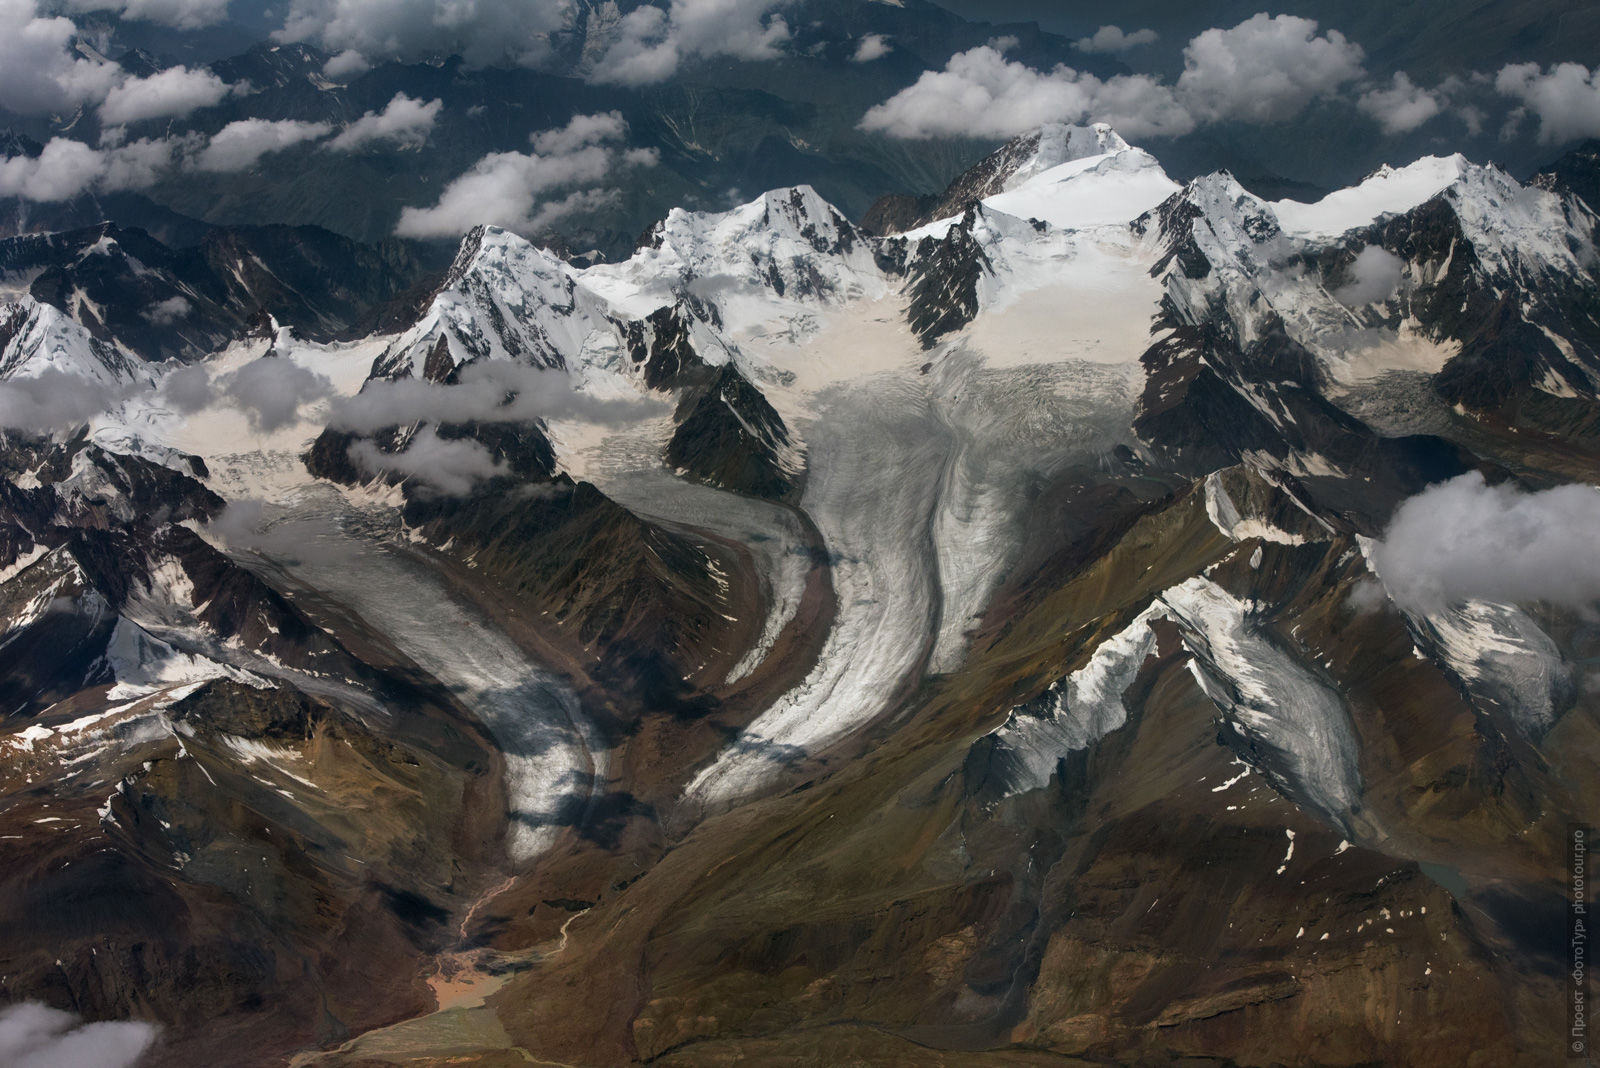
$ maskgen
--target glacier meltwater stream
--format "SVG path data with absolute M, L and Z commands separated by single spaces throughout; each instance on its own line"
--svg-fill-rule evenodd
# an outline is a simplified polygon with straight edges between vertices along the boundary
M 289 503 L 269 508 L 246 546 L 293 578 L 346 607 L 447 690 L 491 731 L 504 756 L 509 825 L 507 847 L 513 860 L 528 860 L 546 849 L 561 828 L 580 815 L 604 778 L 604 752 L 573 693 L 559 679 L 533 661 L 483 613 L 452 591 L 444 580 L 396 543 L 392 513 L 365 512 L 331 487 L 311 486 L 298 491 Z

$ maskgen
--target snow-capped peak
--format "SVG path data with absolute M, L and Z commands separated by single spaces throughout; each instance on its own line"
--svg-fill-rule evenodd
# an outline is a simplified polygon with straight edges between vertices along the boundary
M 882 295 L 889 288 L 873 245 L 848 220 L 809 186 L 802 185 L 773 191 L 724 213 L 701 213 L 675 209 L 653 230 L 649 243 L 625 262 L 592 266 L 582 274 L 584 283 L 636 318 L 676 300 L 686 290 L 715 307 L 730 327 L 768 317 L 774 303 L 809 306 L 840 303 L 857 297 Z
M 1168 179 L 1153 156 L 1132 147 L 1106 123 L 1088 126 L 1044 125 L 1007 143 L 972 167 L 953 182 L 925 217 L 939 234 L 974 202 L 1023 218 L 1040 218 L 1063 230 L 1103 224 L 1125 224 L 1175 191 L 1177 186 Z
M 31 378 L 52 370 L 104 386 L 121 388 L 151 382 L 154 376 L 143 360 L 124 354 L 97 340 L 83 327 L 54 306 L 37 301 L 29 295 L 0 304 L 0 378 Z
M 1461 175 L 1443 192 L 1482 263 L 1507 270 L 1514 264 L 1525 270 L 1554 270 L 1579 277 L 1594 258 L 1595 215 L 1582 201 L 1533 186 L 1524 186 L 1498 167 L 1464 164 Z
M 555 255 L 510 231 L 497 226 L 477 226 L 465 236 L 442 286 L 441 291 L 459 288 L 469 276 L 491 274 L 514 268 L 520 278 L 534 277 L 547 280 L 547 284 L 561 285 L 560 279 L 571 277 L 571 269 Z
M 1080 229 L 1093 226 L 1127 224 L 1177 191 L 1179 186 L 1168 177 L 1155 158 L 1141 149 L 1129 147 L 1107 128 L 1109 139 L 1122 147 L 1095 154 L 1079 156 L 1033 174 L 1024 182 L 1008 185 L 1008 190 L 983 200 L 986 207 L 1020 217 L 1040 219 L 1059 229 Z
M 1013 190 L 1045 171 L 1075 161 L 1127 151 L 1131 146 L 1106 123 L 1096 123 L 1089 126 L 1075 126 L 1048 122 L 1032 133 L 1015 140 L 1006 148 L 1016 147 L 1015 151 L 1032 151 L 1018 161 L 1001 183 L 1001 191 Z
M 1385 216 L 1403 213 L 1424 203 L 1459 181 L 1470 172 L 1485 170 L 1469 163 L 1463 155 L 1427 156 L 1401 168 L 1382 166 L 1357 185 L 1336 191 L 1311 204 L 1288 200 L 1275 201 L 1272 206 L 1284 230 L 1297 237 L 1308 239 L 1332 240 L 1351 230 L 1367 226 Z
M 853 242 L 857 236 L 855 228 L 808 184 L 766 192 L 759 200 L 763 210 L 760 228 L 807 240 L 818 252 L 836 248 L 841 242 Z
M 468 234 L 449 273 L 420 321 L 400 336 L 379 361 L 379 374 L 438 378 L 464 362 L 477 359 L 516 359 L 539 366 L 564 367 L 579 356 L 588 338 L 597 332 L 612 333 L 606 302 L 578 285 L 575 271 L 551 253 L 510 232 L 497 227 L 480 227 Z

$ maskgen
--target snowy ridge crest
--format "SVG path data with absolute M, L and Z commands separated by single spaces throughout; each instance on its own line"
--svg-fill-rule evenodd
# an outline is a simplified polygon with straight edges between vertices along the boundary
M 118 351 L 94 338 L 87 330 L 54 306 L 24 296 L 0 305 L 0 379 L 31 378 L 53 371 L 107 387 L 129 387 L 151 383 L 154 375 L 145 361 Z

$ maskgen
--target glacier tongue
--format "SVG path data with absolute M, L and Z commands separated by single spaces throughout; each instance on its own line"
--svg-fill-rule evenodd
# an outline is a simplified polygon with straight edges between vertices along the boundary
M 1290 796 L 1317 809 L 1343 827 L 1358 804 L 1360 781 L 1357 741 L 1348 714 L 1338 694 L 1258 629 L 1250 618 L 1251 607 L 1206 578 L 1196 577 L 1161 594 L 1161 599 L 1182 631 L 1184 643 L 1193 655 L 1189 666 L 1200 686 L 1255 755 L 1251 759 Z
M 239 547 L 253 550 L 291 576 L 351 609 L 372 629 L 439 682 L 488 727 L 504 753 L 509 818 L 508 849 L 514 860 L 529 861 L 551 846 L 563 826 L 574 824 L 604 786 L 606 761 L 603 743 L 568 687 L 536 664 L 477 610 L 461 601 L 440 578 L 388 540 L 388 527 L 348 504 L 338 492 L 325 485 L 310 488 L 288 507 L 271 509 L 264 531 L 281 524 L 293 533 L 293 548 L 285 553 L 283 538 L 246 536 Z
M 1515 606 L 1474 600 L 1425 614 L 1407 614 L 1418 644 L 1455 675 L 1477 703 L 1504 710 L 1524 734 L 1537 740 L 1549 730 L 1574 693 L 1572 671 L 1549 635 L 1525 612 Z
M 773 766 L 805 756 L 861 726 L 881 711 L 928 655 L 928 636 L 935 618 L 937 578 L 929 531 L 949 442 L 929 415 L 926 393 L 916 380 L 884 376 L 821 397 L 819 417 L 806 433 L 811 445 L 811 472 L 801 504 L 820 528 L 832 558 L 837 615 L 812 673 L 749 724 L 742 737 L 692 780 L 687 791 L 689 798 L 706 804 L 734 800 L 762 787 Z
M 1091 337 L 1083 347 L 1109 362 L 1057 356 L 1019 365 L 1011 342 L 1026 332 L 963 336 L 932 354 L 921 354 L 901 316 L 880 317 L 870 304 L 845 315 L 805 345 L 768 344 L 757 352 L 777 373 L 792 372 L 792 385 L 773 389 L 774 400 L 792 414 L 808 445 L 808 479 L 800 506 L 816 523 L 832 559 L 837 613 L 817 664 L 802 682 L 749 724 L 745 734 L 692 781 L 688 796 L 702 802 L 726 802 L 760 789 L 774 765 L 817 753 L 883 714 L 924 670 L 947 671 L 959 666 L 972 628 L 1019 543 L 1019 517 L 1027 502 L 1029 479 L 1060 464 L 1093 462 L 1127 439 L 1139 369 L 1120 348 L 1099 354 Z

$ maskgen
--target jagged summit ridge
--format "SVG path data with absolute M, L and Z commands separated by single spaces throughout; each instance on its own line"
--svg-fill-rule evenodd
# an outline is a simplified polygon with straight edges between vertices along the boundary
M 1084 126 L 1048 124 L 1012 140 L 954 180 L 944 192 L 911 203 L 886 197 L 869 215 L 880 232 L 916 234 L 960 217 L 975 202 L 1024 218 L 1040 218 L 1062 228 L 1125 223 L 1177 189 L 1151 154 L 1133 147 L 1105 123 Z
M 773 191 L 724 213 L 698 213 L 675 209 L 651 233 L 648 241 L 627 261 L 590 267 L 584 274 L 585 282 L 637 317 L 687 292 L 719 309 L 731 327 L 763 315 L 759 305 L 776 300 L 791 305 L 836 304 L 862 297 L 882 296 L 888 285 L 874 246 L 857 227 L 807 185 Z
M 60 309 L 26 295 L 0 306 L 0 378 L 35 378 L 50 371 L 105 387 L 128 388 L 149 383 L 154 376 L 144 361 L 137 356 L 128 355 L 97 339 Z
M 1085 126 L 1050 123 L 1012 140 L 966 172 L 945 192 L 942 206 L 957 207 L 1015 189 L 1043 172 L 1074 161 L 1125 152 L 1131 147 L 1109 124 L 1101 123 Z
M 533 243 L 499 227 L 479 227 L 466 236 L 448 273 L 417 322 L 394 341 L 375 368 L 380 375 L 442 378 L 457 366 L 479 359 L 510 359 L 545 368 L 577 367 L 591 336 L 610 329 L 610 306 L 580 285 L 572 267 Z M 435 358 L 433 375 L 428 374 L 428 358 Z

